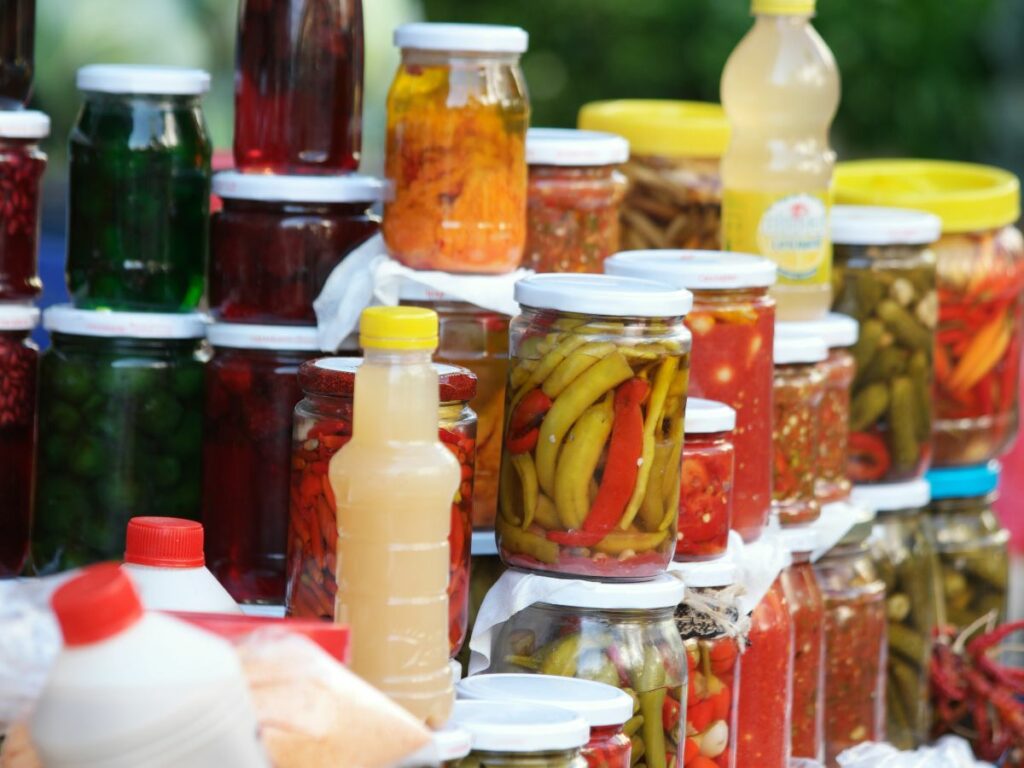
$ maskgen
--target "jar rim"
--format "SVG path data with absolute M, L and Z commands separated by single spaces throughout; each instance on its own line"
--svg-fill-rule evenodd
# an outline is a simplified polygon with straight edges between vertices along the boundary
M 527 31 L 515 26 L 476 24 L 414 22 L 400 25 L 393 32 L 393 43 L 397 48 L 436 51 L 487 53 L 510 53 L 521 54 L 527 50 L 529 38 Z
M 0 112 L 0 139 L 42 139 L 50 135 L 51 122 L 49 116 L 40 111 L 28 110 L 8 110 Z
M 341 176 L 279 175 L 244 173 L 229 170 L 213 174 L 212 193 L 228 200 L 244 200 L 264 202 L 297 203 L 376 203 L 384 199 L 385 183 L 376 177 L 362 174 L 349 174 Z
M 832 312 L 817 320 L 794 322 L 776 322 L 776 329 L 789 335 L 797 334 L 821 336 L 829 349 L 852 347 L 857 342 L 859 335 L 859 325 L 853 318 L 843 314 Z
M 360 357 L 327 356 L 303 362 L 298 368 L 298 382 L 301 389 L 308 394 L 342 397 L 354 397 L 355 372 L 364 360 Z M 439 398 L 441 403 L 456 402 L 467 402 L 476 396 L 477 378 L 470 370 L 459 366 L 437 363 L 433 363 L 439 379 Z
M 204 94 L 210 89 L 210 73 L 200 69 L 154 65 L 116 64 L 92 64 L 80 68 L 77 73 L 76 82 L 79 91 L 128 95 L 179 96 L 191 96 Z
M 620 251 L 604 261 L 605 274 L 655 280 L 691 290 L 719 290 L 749 288 L 766 288 L 775 284 L 777 268 L 773 262 L 760 256 L 726 251 L 708 251 L 687 249 L 645 250 Z
M 560 274 L 548 273 L 524 278 L 515 284 L 514 298 L 522 307 L 608 317 L 669 318 L 685 316 L 692 308 L 693 296 L 688 290 L 648 280 L 607 274 Z
M 586 721 L 571 711 L 558 707 L 510 702 L 457 700 L 454 705 L 451 718 L 453 725 L 471 733 L 472 751 L 503 752 L 518 754 L 551 751 L 577 750 L 589 741 L 590 731 Z
M 211 346 L 241 349 L 317 352 L 321 349 L 318 340 L 318 330 L 316 326 L 263 325 L 226 322 L 214 322 L 207 326 L 206 337 Z
M 456 688 L 458 698 L 468 700 L 493 700 L 557 706 L 571 711 L 584 718 L 591 727 L 621 726 L 632 717 L 633 700 L 626 692 L 612 686 L 589 680 L 551 675 L 538 675 L 526 673 L 492 673 L 471 676 L 458 682 Z
M 687 398 L 684 420 L 684 428 L 685 434 L 700 434 L 704 435 L 730 432 L 735 429 L 736 421 L 736 411 L 727 404 L 712 400 L 700 398 Z
M 40 311 L 37 307 L 27 304 L 9 304 L 0 306 L 0 332 L 11 331 L 29 331 L 35 328 L 39 321 Z
M 169 313 L 147 312 L 124 312 L 105 309 L 81 309 L 68 304 L 50 306 L 42 312 L 43 326 L 47 331 L 74 336 L 168 340 L 191 339 L 203 339 L 206 334 L 206 325 L 203 315 L 197 312 Z
M 559 128 L 529 128 L 527 132 L 526 145 L 526 161 L 529 166 L 597 167 L 622 164 L 629 159 L 629 142 L 624 138 L 612 133 L 594 131 Z
M 942 236 L 942 220 L 937 216 L 922 210 L 861 205 L 836 205 L 831 208 L 830 223 L 832 240 L 835 245 L 866 246 L 884 246 L 889 245 L 924 246 L 934 243 Z

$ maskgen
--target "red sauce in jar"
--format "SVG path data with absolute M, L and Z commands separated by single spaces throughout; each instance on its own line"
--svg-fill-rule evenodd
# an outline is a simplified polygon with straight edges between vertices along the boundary
M 794 563 L 782 572 L 781 578 L 794 626 L 794 656 L 792 700 L 792 756 L 820 760 L 823 756 L 824 739 L 823 726 L 824 704 L 824 602 L 807 553 L 794 553 Z
M 732 518 L 735 450 L 731 440 L 731 432 L 695 432 L 693 414 L 697 405 L 708 402 L 692 398 L 688 401 L 687 438 L 684 443 L 678 532 L 675 555 L 678 560 L 700 560 L 719 557 L 727 551 L 728 535 Z M 718 403 L 719 407 L 727 414 L 731 411 Z

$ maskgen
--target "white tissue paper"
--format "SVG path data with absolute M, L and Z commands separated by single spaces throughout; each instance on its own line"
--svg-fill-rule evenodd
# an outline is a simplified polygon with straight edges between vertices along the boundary
M 959 737 L 951 736 L 944 736 L 931 746 L 922 747 L 915 751 L 901 752 L 889 744 L 870 742 L 860 744 L 845 751 L 836 758 L 840 768 L 994 768 L 991 763 L 976 760 L 967 742 Z
M 734 547 L 734 542 L 730 540 L 730 550 L 739 569 L 738 583 L 742 586 L 743 590 L 739 598 L 740 609 L 743 614 L 750 614 L 765 596 L 783 569 L 789 566 L 792 560 L 791 555 L 777 534 L 778 526 L 773 520 L 764 530 L 761 536 L 757 541 Z
M 841 501 L 823 505 L 818 521 L 808 526 L 814 530 L 818 537 L 819 545 L 811 554 L 811 561 L 815 562 L 842 539 L 856 523 L 871 515 L 870 511 L 850 501 Z

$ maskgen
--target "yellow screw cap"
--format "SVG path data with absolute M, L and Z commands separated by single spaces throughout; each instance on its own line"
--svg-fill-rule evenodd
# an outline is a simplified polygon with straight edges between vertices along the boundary
M 751 13 L 755 15 L 812 15 L 815 11 L 815 0 L 752 0 Z
M 729 137 L 729 125 L 721 106 L 715 103 L 663 100 L 614 100 L 588 103 L 582 107 L 578 116 L 578 128 L 610 132 L 628 139 L 632 155 L 657 155 L 676 158 L 720 158 L 725 151 Z
M 420 307 L 390 306 L 375 306 L 362 310 L 360 321 L 360 343 L 363 348 L 401 350 L 436 350 L 438 343 L 438 315 L 432 310 Z

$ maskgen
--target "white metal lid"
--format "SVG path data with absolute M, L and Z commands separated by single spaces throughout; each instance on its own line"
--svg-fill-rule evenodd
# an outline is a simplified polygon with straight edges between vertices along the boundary
M 406 49 L 476 52 L 513 53 L 524 53 L 528 46 L 528 33 L 522 28 L 512 26 L 471 24 L 415 22 L 401 25 L 394 30 L 393 41 L 396 47 Z
M 591 728 L 622 725 L 632 716 L 633 701 L 629 694 L 608 684 L 580 679 L 549 675 L 525 674 L 477 674 L 460 681 L 456 686 L 457 698 L 464 700 L 491 700 L 556 706 L 573 712 L 585 719 Z
M 471 747 L 471 737 L 468 732 L 449 723 L 441 729 L 433 732 L 431 739 L 424 747 L 400 761 L 392 768 L 423 768 L 427 766 L 434 766 L 443 765 L 449 761 L 458 760 L 469 754 Z
M 222 198 L 260 201 L 326 203 L 371 203 L 383 200 L 385 187 L 381 180 L 371 176 L 360 174 L 334 175 L 277 175 L 223 171 L 214 175 L 212 181 L 212 192 Z
M 735 428 L 736 420 L 736 413 L 734 409 L 723 403 L 716 401 L 698 398 L 688 398 L 686 404 L 684 430 L 685 434 L 705 434 L 730 431 Z
M 200 339 L 206 335 L 206 324 L 203 315 L 195 312 L 179 313 L 119 312 L 107 310 L 90 310 L 76 308 L 68 304 L 48 307 L 42 314 L 44 328 L 48 331 L 80 336 L 156 339 Z
M 550 605 L 588 609 L 627 610 L 644 610 L 670 608 L 678 605 L 685 591 L 685 585 L 681 580 L 668 574 L 661 574 L 650 580 L 639 582 L 607 582 L 572 580 L 535 574 L 526 574 L 523 579 L 542 580 L 537 591 L 547 596 L 540 602 Z
M 831 208 L 831 236 L 834 243 L 842 245 L 925 245 L 937 241 L 941 235 L 942 221 L 937 215 L 917 210 L 871 206 L 836 205 Z
M 927 480 L 920 478 L 900 483 L 864 485 L 854 485 L 850 494 L 851 501 L 878 513 L 917 509 L 927 506 L 931 500 L 931 489 Z
M 81 67 L 77 74 L 77 87 L 81 91 L 126 94 L 157 95 L 196 95 L 206 93 L 210 87 L 210 75 L 205 70 L 167 66 L 124 64 L 94 64 Z
M 797 335 L 801 334 L 821 337 L 829 348 L 841 348 L 853 346 L 857 341 L 859 333 L 859 327 L 857 322 L 849 316 L 837 313 L 830 313 L 818 320 L 795 322 L 776 322 L 776 329 L 788 335 Z
M 471 542 L 471 556 L 498 556 L 498 551 L 494 530 L 484 530 L 482 531 L 473 531 Z
M 451 720 L 452 725 L 470 733 L 473 751 L 492 752 L 529 753 L 558 750 L 572 750 L 584 746 L 589 740 L 589 725 L 580 716 L 571 711 L 554 706 L 516 703 L 504 701 L 475 701 L 461 700 L 454 703 Z
M 41 111 L 27 110 L 6 110 L 0 112 L 0 137 L 12 139 L 40 139 L 49 135 L 51 124 L 50 117 Z
M 810 553 L 815 551 L 819 545 L 820 536 L 815 528 L 808 526 L 787 526 L 780 529 L 777 534 L 784 547 L 791 553 Z
M 555 128 L 530 128 L 527 133 L 526 146 L 526 162 L 530 165 L 579 166 L 603 166 L 623 163 L 629 159 L 629 143 L 625 138 L 611 133 L 583 130 Z
M 725 587 L 736 583 L 739 577 L 739 569 L 732 557 L 725 556 L 711 560 L 691 562 L 681 562 L 673 561 L 668 568 L 671 573 L 678 574 L 682 579 L 688 588 L 706 588 Z
M 776 326 L 776 332 L 774 338 L 773 356 L 775 364 L 815 363 L 825 360 L 828 354 L 828 349 L 822 337 L 813 335 L 788 331 L 787 329 Z
M 262 325 L 222 322 L 207 325 L 207 340 L 215 347 L 225 347 L 247 349 L 313 351 L 319 350 L 317 330 L 314 326 Z
M 38 323 L 41 311 L 36 307 L 29 304 L 2 304 L 0 308 L 0 332 L 7 331 L 26 331 L 34 329 Z
M 540 274 L 525 278 L 515 284 L 514 299 L 521 305 L 537 309 L 546 309 L 583 314 L 622 317 L 676 317 L 686 315 L 692 307 L 693 297 L 689 291 L 670 287 L 653 281 L 599 274 Z
M 651 279 L 692 290 L 708 290 L 768 287 L 776 282 L 776 265 L 770 260 L 757 256 L 732 252 L 671 249 L 625 251 L 614 254 L 604 261 L 605 274 Z

